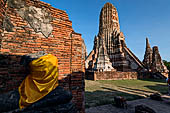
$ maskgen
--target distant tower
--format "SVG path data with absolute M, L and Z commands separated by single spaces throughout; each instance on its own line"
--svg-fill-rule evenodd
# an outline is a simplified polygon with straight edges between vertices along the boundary
M 146 38 L 146 46 L 144 58 L 143 62 L 144 64 L 147 68 L 148 69 L 150 69 L 152 64 L 152 53 L 153 53 L 151 48 L 149 42 L 148 38 Z
M 152 68 L 151 66 L 152 72 L 156 72 L 167 73 L 168 72 L 167 68 L 164 64 L 162 60 L 157 46 L 154 46 L 153 49 L 152 62 Z
M 154 46 L 152 50 L 151 48 L 148 40 L 148 38 L 146 38 L 146 48 L 143 62 L 145 66 L 150 72 L 155 73 L 159 72 L 160 73 L 166 77 L 167 77 L 167 75 L 168 71 L 166 66 L 164 64 L 162 60 L 157 46 Z

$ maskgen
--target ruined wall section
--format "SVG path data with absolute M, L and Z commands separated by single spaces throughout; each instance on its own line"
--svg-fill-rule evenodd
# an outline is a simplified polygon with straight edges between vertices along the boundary
M 71 53 L 72 57 L 71 56 L 72 60 L 71 65 L 72 63 L 71 68 L 72 70 L 70 71 L 74 72 L 81 71 L 78 69 L 82 69 L 81 61 L 82 59 L 82 39 L 78 38 L 82 35 L 74 32 L 72 34 L 72 43 L 71 41 L 72 45 L 71 49 L 72 55 Z
M 86 59 L 87 55 L 87 50 L 84 40 L 82 40 L 82 59 Z M 85 72 L 85 60 L 82 60 L 82 64 L 81 62 L 83 72 Z
M 106 71 L 104 72 L 94 72 L 94 80 L 124 80 L 129 79 L 127 80 L 133 79 L 137 79 L 138 77 L 138 73 L 136 72 L 126 72 L 112 71 Z
M 2 37 L 3 27 L 3 22 L 5 14 L 5 8 L 6 0 L 0 0 L 0 48 L 1 46 Z
M 41 14 L 39 20 L 32 18 L 34 20 L 29 20 L 22 18 L 18 12 L 18 9 L 8 6 L 7 10 L 6 11 L 6 15 L 10 20 L 11 25 L 12 23 L 11 30 L 8 30 L 8 28 L 5 28 L 5 31 L 2 33 L 3 37 L 2 41 L 1 54 L 20 55 L 24 55 L 28 53 L 35 53 L 39 51 L 42 51 L 56 55 L 59 60 L 59 73 L 62 74 L 66 74 L 70 73 L 70 68 L 71 48 L 71 40 L 70 36 L 71 32 L 73 32 L 72 26 L 72 22 L 68 19 L 68 15 L 63 11 L 52 7 L 48 4 L 38 1 L 31 0 L 31 1 L 27 0 L 25 4 L 26 4 L 34 9 L 28 9 L 32 11 L 28 12 L 21 12 L 26 14 L 25 15 L 32 15 L 37 16 L 41 9 L 39 8 L 43 7 L 42 11 L 43 10 L 45 10 L 50 14 L 46 14 L 48 15 L 43 17 L 46 18 L 52 18 L 51 20 L 47 22 L 50 25 L 44 26 L 43 25 L 38 28 L 33 27 L 40 23 L 36 21 L 42 20 L 41 19 Z M 49 35 L 45 35 L 41 32 L 48 30 L 49 27 L 51 32 Z M 81 35 L 79 35 L 79 40 L 81 40 Z M 41 27 L 45 27 L 46 28 L 41 28 Z M 33 12 L 33 14 L 31 13 L 29 12 Z M 31 18 L 31 16 L 30 17 L 27 18 Z M 44 21 L 46 21 L 45 18 Z M 37 30 L 40 29 L 40 31 Z M 63 68 L 66 67 L 68 68 Z

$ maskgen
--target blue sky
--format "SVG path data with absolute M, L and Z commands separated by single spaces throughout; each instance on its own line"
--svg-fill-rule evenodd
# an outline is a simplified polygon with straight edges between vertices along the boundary
M 86 45 L 88 53 L 92 50 L 93 46 L 93 44 L 94 36 L 98 34 L 99 18 L 100 11 L 104 4 L 108 2 L 112 3 L 117 9 L 118 11 L 120 26 L 121 31 L 124 33 L 126 42 L 127 45 L 136 56 L 141 60 L 143 60 L 144 53 L 145 51 L 145 41 L 146 37 L 148 37 L 150 42 L 151 47 L 156 46 L 160 47 L 159 48 L 160 53 L 163 59 L 170 61 L 170 5 L 170 0 L 41 0 L 47 3 L 49 3 L 54 7 L 63 10 L 65 10 L 69 16 L 69 19 L 72 21 L 75 32 L 81 33 Z

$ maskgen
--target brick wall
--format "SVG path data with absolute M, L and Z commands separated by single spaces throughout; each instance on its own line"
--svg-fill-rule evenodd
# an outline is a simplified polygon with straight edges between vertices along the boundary
M 82 41 L 81 34 L 75 33 L 72 27 L 72 22 L 70 21 L 66 12 L 52 7 L 48 4 L 40 1 L 34 0 L 25 0 L 27 6 L 33 6 L 33 8 L 45 8 L 50 15 L 52 19 L 48 25 L 51 24 L 53 29 L 47 38 L 43 33 L 43 29 L 42 32 L 37 32 L 28 19 L 23 18 L 20 13 L 20 9 L 14 8 L 7 5 L 5 8 L 4 0 L 0 0 L 0 15 L 4 15 L 5 18 L 1 18 L 4 16 L 0 16 L 0 45 L 1 43 L 0 50 L 0 94 L 14 89 L 18 87 L 21 82 L 25 77 L 27 73 L 24 68 L 24 66 L 20 64 L 21 57 L 26 54 L 35 53 L 41 51 L 55 55 L 58 59 L 59 69 L 59 74 L 62 75 L 67 74 L 71 74 L 64 80 L 60 81 L 60 85 L 71 91 L 73 94 L 73 100 L 76 104 L 78 109 L 79 109 L 80 113 L 84 113 L 84 72 L 83 74 L 84 68 L 84 59 L 82 59 Z M 5 25 L 2 24 L 3 21 L 5 21 Z
M 106 71 L 104 72 L 93 72 L 89 73 L 91 72 L 86 73 L 86 78 L 92 80 L 118 80 L 133 79 L 137 79 L 138 77 L 138 73 L 136 72 L 126 72 L 112 71 Z
M 5 13 L 5 1 L 4 0 L 0 0 L 0 48 L 1 46 L 2 37 L 1 34 L 3 31 L 2 24 L 3 26 L 3 21 Z

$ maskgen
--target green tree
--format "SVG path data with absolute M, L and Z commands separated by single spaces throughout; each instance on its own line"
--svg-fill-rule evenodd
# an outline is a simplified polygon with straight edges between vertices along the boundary
M 170 70 L 170 62 L 169 62 L 165 60 L 163 60 L 164 63 L 168 70 Z

